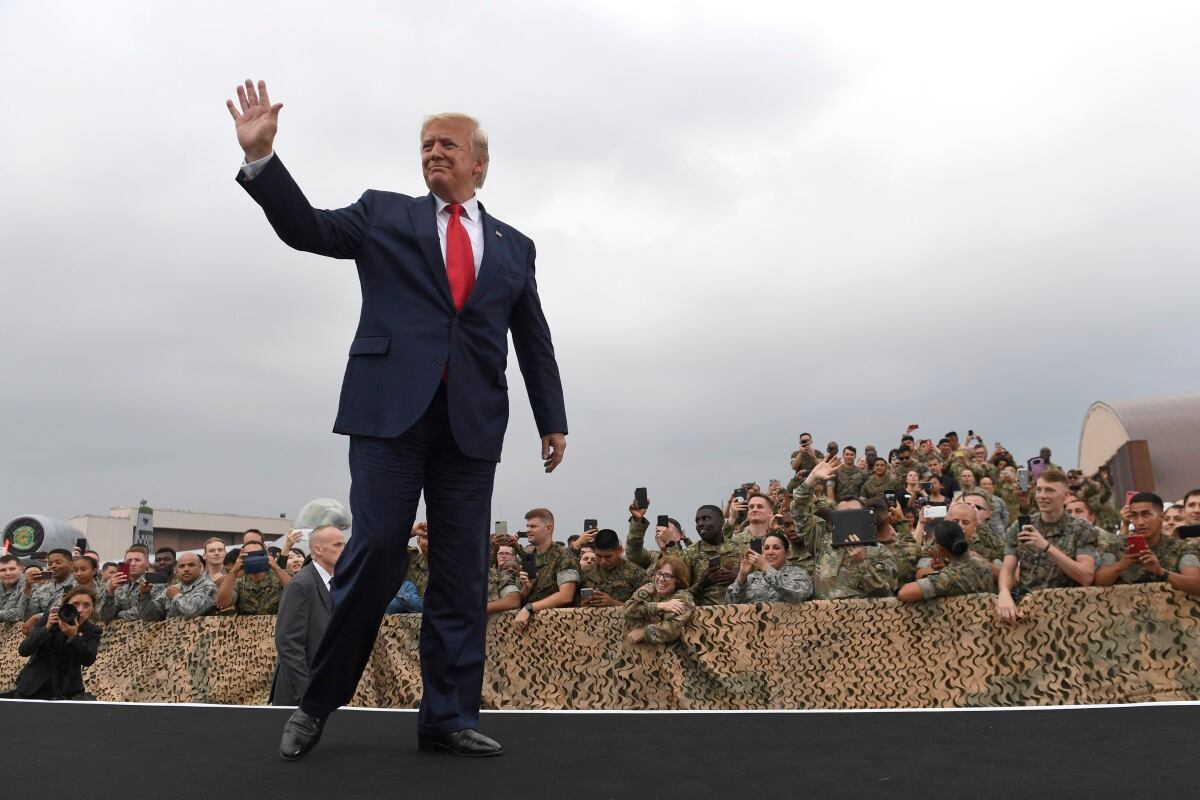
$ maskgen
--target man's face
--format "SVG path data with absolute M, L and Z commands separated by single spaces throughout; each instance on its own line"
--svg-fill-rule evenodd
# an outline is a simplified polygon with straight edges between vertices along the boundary
M 1066 506 L 1067 513 L 1073 516 L 1081 518 L 1090 523 L 1094 524 L 1095 519 L 1093 514 L 1086 502 L 1078 499 L 1071 499 Z
M 719 512 L 711 508 L 702 508 L 697 511 L 695 519 L 695 526 L 698 535 L 707 543 L 720 543 L 723 539 L 722 532 L 723 520 Z
M 498 568 L 503 568 L 516 562 L 516 555 L 514 550 L 511 546 L 505 545 L 498 546 L 496 558 Z
M 1051 460 L 1051 450 L 1048 448 L 1042 448 L 1039 452 L 1041 458 L 1048 464 Z
M 979 488 L 989 493 L 989 494 L 994 492 L 994 483 L 990 476 L 986 476 L 979 481 Z
M 752 523 L 759 523 L 763 524 L 768 523 L 773 513 L 769 503 L 763 497 L 752 497 L 748 503 L 748 507 L 747 520 Z
M 975 489 L 975 475 L 970 469 L 963 469 L 960 474 L 960 482 L 964 490 L 968 491 Z
M 176 563 L 176 557 L 169 552 L 166 551 L 155 554 L 155 570 L 169 575 L 174 574 Z
M 606 572 L 610 572 L 619 566 L 623 553 L 623 548 L 619 547 L 611 550 L 605 550 L 597 549 L 593 551 L 596 563 L 600 568 Z
M 976 511 L 981 522 L 985 522 L 990 519 L 991 511 L 990 503 L 986 502 L 984 498 L 973 496 L 962 498 L 962 502 L 970 506 Z
M 194 554 L 188 553 L 179 558 L 176 565 L 176 573 L 181 583 L 188 585 L 192 584 L 200 575 L 203 568 L 202 562 L 198 556 Z
M 226 549 L 223 542 L 209 542 L 204 549 L 206 562 L 215 566 L 222 566 L 226 553 Z
M 963 502 L 956 502 L 947 510 L 946 519 L 957 522 L 962 528 L 968 540 L 974 540 L 979 523 L 979 517 L 976 509 L 970 504 Z
M 428 556 L 428 531 L 423 529 L 416 533 L 417 548 L 423 556 Z
M 1200 494 L 1195 494 L 1188 497 L 1185 501 L 1183 513 L 1187 524 L 1200 524 Z
M 423 174 L 428 187 L 435 195 L 449 202 L 462 202 L 474 194 L 477 181 L 483 170 L 483 159 L 474 152 L 470 139 L 468 126 L 464 123 L 445 120 L 436 120 L 426 127 L 422 134 L 421 147 L 421 158 Z
M 102 568 L 100 578 L 100 582 L 105 583 L 117 572 L 117 567 L 112 565 Z
M 843 459 L 846 466 L 853 466 L 855 461 L 855 452 L 847 447 L 843 452 Z
M 972 457 L 975 462 L 982 463 L 986 461 L 987 455 L 986 447 L 980 446 L 976 446 L 972 452 Z
M 952 444 L 948 442 L 943 442 L 938 445 L 938 449 L 943 459 L 948 458 L 953 451 L 954 448 Z
M 799 445 L 800 449 L 806 449 L 812 446 L 812 439 L 811 435 L 805 434 L 799 437 Z
M 22 572 L 21 567 L 19 562 L 8 562 L 0 563 L 0 584 L 7 588 L 10 588 L 18 583 Z
M 942 472 L 942 462 L 936 457 L 928 461 L 928 469 L 932 474 L 941 476 Z
M 72 562 L 70 558 L 59 553 L 48 555 L 47 562 L 47 567 L 52 574 L 55 581 L 60 582 L 66 579 L 72 573 Z
M 579 558 L 579 563 L 581 570 L 586 570 L 598 563 L 596 552 L 590 548 L 584 548 L 581 552 Z
M 81 558 L 72 562 L 72 573 L 77 584 L 90 584 L 95 576 L 95 570 L 90 561 Z
M 253 532 L 248 532 L 244 534 L 242 543 L 243 549 L 248 543 L 256 542 L 261 546 L 265 547 L 262 536 L 260 534 Z
M 924 457 L 933 452 L 933 445 L 932 441 L 928 440 L 923 440 L 919 446 L 919 451 Z
M 1156 539 L 1161 533 L 1163 525 L 1163 515 L 1152 503 L 1144 502 L 1137 502 L 1130 505 L 1130 519 L 1135 533 L 1146 537 L 1152 540 Z
M 875 476 L 882 477 L 886 474 L 887 468 L 887 462 L 881 459 L 877 459 L 874 463 L 872 469 Z
M 322 531 L 314 538 L 310 538 L 310 544 L 313 558 L 328 568 L 334 567 L 345 548 L 346 538 L 343 532 L 335 528 L 330 528 Z
M 526 518 L 526 526 L 529 540 L 535 547 L 539 547 L 551 541 L 553 534 L 553 525 L 538 517 Z
M 1065 484 L 1047 481 L 1043 478 L 1039 478 L 1035 488 L 1035 497 L 1040 512 L 1052 514 L 1060 513 L 1064 510 L 1066 501 L 1069 496 L 1068 488 Z

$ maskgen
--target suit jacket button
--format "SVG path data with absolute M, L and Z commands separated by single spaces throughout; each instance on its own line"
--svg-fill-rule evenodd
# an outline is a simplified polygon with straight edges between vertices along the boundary
M 459 317 L 457 314 L 452 320 L 452 325 L 458 325 L 459 323 Z
M 435 362 L 439 365 L 444 365 L 445 363 L 445 358 L 443 357 L 437 357 Z

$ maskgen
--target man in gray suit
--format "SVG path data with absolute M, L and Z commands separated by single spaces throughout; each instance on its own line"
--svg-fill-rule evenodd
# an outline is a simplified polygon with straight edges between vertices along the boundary
M 274 636 L 278 655 L 278 661 L 272 685 L 271 704 L 281 706 L 297 706 L 308 683 L 310 664 L 330 619 L 331 609 L 329 586 L 337 561 L 345 545 L 345 536 L 336 526 L 330 525 L 314 530 L 310 535 L 311 562 L 300 570 L 284 590 L 278 609 Z

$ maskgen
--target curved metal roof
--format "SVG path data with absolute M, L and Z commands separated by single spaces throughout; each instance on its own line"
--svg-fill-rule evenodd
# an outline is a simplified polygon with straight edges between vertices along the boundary
M 1193 488 L 1200 487 L 1200 393 L 1136 399 L 1109 403 L 1097 402 L 1092 404 L 1085 416 L 1080 437 L 1079 466 L 1088 475 L 1109 460 L 1128 441 L 1145 440 L 1148 446 L 1158 492 L 1167 501 L 1177 500 Z

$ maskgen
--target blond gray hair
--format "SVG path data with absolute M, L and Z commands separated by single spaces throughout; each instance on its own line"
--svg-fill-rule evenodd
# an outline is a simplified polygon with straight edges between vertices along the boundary
M 456 124 L 464 125 L 467 129 L 468 138 L 474 155 L 481 156 L 483 164 L 481 172 L 476 181 L 475 188 L 482 188 L 486 178 L 490 158 L 487 134 L 476 119 L 466 114 L 455 112 L 447 112 L 427 116 L 423 121 L 420 132 L 421 140 L 430 125 L 436 122 L 450 122 Z

